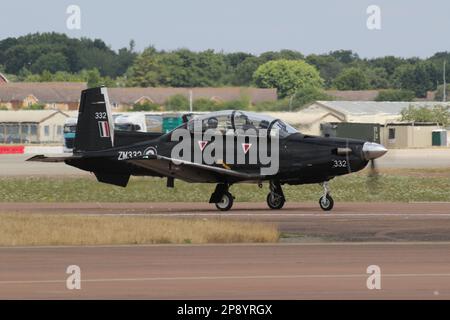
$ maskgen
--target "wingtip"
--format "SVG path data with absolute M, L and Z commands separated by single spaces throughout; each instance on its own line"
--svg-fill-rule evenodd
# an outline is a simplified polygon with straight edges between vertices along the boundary
M 25 160 L 26 161 L 39 161 L 46 158 L 44 155 L 36 155 L 32 157 Z

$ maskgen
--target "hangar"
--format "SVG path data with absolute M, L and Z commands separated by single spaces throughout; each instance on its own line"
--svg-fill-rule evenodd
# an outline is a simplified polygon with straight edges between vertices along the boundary
M 438 104 L 441 105 L 450 106 L 450 103 L 446 103 L 430 101 L 404 102 L 347 101 L 316 101 L 307 107 L 297 112 L 273 112 L 268 114 L 291 124 L 305 134 L 318 135 L 325 135 L 324 128 L 329 124 L 336 127 L 345 127 L 345 130 L 333 130 L 337 132 L 345 133 L 345 137 L 368 139 L 367 131 L 373 131 L 374 141 L 379 142 L 391 148 L 432 147 L 432 132 L 442 128 L 437 123 L 407 123 L 401 122 L 401 111 L 410 106 L 420 107 L 424 106 L 428 107 L 432 107 Z
M 321 135 L 321 124 L 326 123 L 338 123 L 342 122 L 363 123 L 372 123 L 385 124 L 391 122 L 399 121 L 401 117 L 400 113 L 402 109 L 406 108 L 417 103 L 413 102 L 385 102 L 363 101 L 316 101 L 307 107 L 297 112 L 279 113 L 274 113 L 271 115 L 280 117 L 285 121 L 295 126 L 301 131 L 307 134 L 317 135 Z M 424 105 L 423 102 L 417 105 Z
M 0 143 L 9 144 L 13 144 L 18 143 L 22 144 L 43 143 L 62 143 L 63 139 L 63 124 L 68 115 L 58 110 L 26 110 L 10 111 L 0 110 Z
M 384 133 L 382 136 L 382 144 L 388 148 L 428 148 L 433 146 L 433 132 L 442 130 L 440 126 L 435 123 L 429 123 L 400 122 L 396 123 L 388 123 L 384 128 Z

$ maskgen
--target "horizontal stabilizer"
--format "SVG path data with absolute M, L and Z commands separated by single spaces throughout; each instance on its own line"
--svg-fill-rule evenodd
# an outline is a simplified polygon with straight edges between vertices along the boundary
M 26 160 L 26 161 L 37 162 L 44 162 L 51 163 L 60 162 L 64 162 L 67 160 L 74 159 L 78 159 L 81 157 L 77 156 L 58 157 L 47 157 L 43 155 L 36 155 Z

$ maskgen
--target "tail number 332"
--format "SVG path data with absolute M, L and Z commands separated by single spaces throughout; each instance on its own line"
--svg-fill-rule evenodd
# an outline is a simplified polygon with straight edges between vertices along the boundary
M 102 120 L 107 119 L 107 113 L 105 112 L 95 112 L 94 116 L 96 120 Z
M 347 160 L 332 160 L 332 167 L 335 168 L 340 168 L 347 167 Z

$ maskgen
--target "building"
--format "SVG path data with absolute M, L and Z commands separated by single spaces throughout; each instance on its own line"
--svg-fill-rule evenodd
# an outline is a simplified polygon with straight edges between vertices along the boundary
M 180 88 L 158 87 L 136 88 L 109 88 L 108 90 L 110 101 L 114 109 L 121 110 L 127 110 L 135 104 L 152 103 L 163 105 L 171 97 L 177 95 L 181 95 L 188 99 L 190 98 L 191 94 L 194 101 L 197 99 L 207 99 L 222 102 L 237 100 L 247 98 L 251 103 L 255 103 L 267 101 L 277 101 L 277 93 L 276 89 L 266 89 L 242 87 L 234 87 L 212 88 L 208 87 L 202 88 Z
M 247 98 L 253 103 L 265 101 L 276 101 L 277 97 L 276 89 L 245 88 L 241 87 L 207 88 L 173 88 L 150 87 L 146 88 L 109 88 L 108 91 L 111 104 L 115 111 L 124 111 L 128 110 L 135 104 L 142 104 L 147 102 L 162 105 L 171 97 L 175 95 L 182 95 L 189 99 L 191 93 L 194 100 L 200 98 L 218 101 L 225 101 L 238 100 L 242 98 Z M 77 110 L 79 105 L 81 91 L 87 88 L 85 83 L 46 82 L 42 83 L 24 83 L 5 83 L 0 86 L 0 104 L 9 109 L 15 110 L 27 107 L 34 104 L 44 104 L 46 109 L 56 109 L 64 111 L 71 110 Z
M 297 112 L 264 112 L 275 118 L 280 119 L 288 123 L 296 128 L 303 133 L 307 134 L 316 135 L 321 135 L 321 123 L 338 122 L 343 122 L 344 120 L 342 116 L 334 114 L 334 113 L 324 109 L 312 106 Z
M 62 143 L 63 139 L 63 124 L 68 115 L 58 110 L 30 110 L 8 111 L 1 110 L 0 113 L 0 144 L 10 144 L 55 143 Z
M 386 125 L 387 123 L 400 122 L 402 110 L 411 106 L 422 107 L 420 106 L 432 107 L 438 104 L 442 105 L 442 102 L 429 102 L 425 101 L 419 102 L 386 102 L 364 101 L 316 101 L 307 107 L 295 113 L 287 113 L 285 120 L 295 125 L 306 133 L 317 135 L 321 134 L 321 129 L 320 124 L 326 122 L 342 122 L 365 123 L 376 123 L 382 125 Z M 445 103 L 445 105 L 450 106 L 450 103 Z
M 384 132 L 384 126 L 377 123 L 365 123 L 343 122 L 333 122 L 329 123 L 321 123 L 321 134 L 326 137 L 342 137 L 355 139 L 359 139 L 376 143 L 380 143 Z
M 2 105 L 9 109 L 16 110 L 28 107 L 34 104 L 44 104 L 46 109 L 51 109 L 66 110 L 77 109 L 79 104 L 81 91 L 87 88 L 86 83 L 66 82 L 19 82 L 17 83 L 6 83 L 0 86 L 0 105 Z
M 349 101 L 375 101 L 376 97 L 377 97 L 381 90 L 326 90 L 325 93 L 330 96 L 336 100 Z
M 381 137 L 381 143 L 388 148 L 427 148 L 432 147 L 432 132 L 442 128 L 438 124 L 434 123 L 400 122 L 402 123 L 389 123 L 384 126 L 384 133 Z
M 386 102 L 364 101 L 317 101 L 297 112 L 273 112 L 269 114 L 289 123 L 305 134 L 316 135 L 326 135 L 353 138 L 358 138 L 382 143 L 389 148 L 424 148 L 432 146 L 432 131 L 442 128 L 437 123 L 407 123 L 401 122 L 401 111 L 410 106 L 421 106 L 432 107 L 443 102 Z M 450 107 L 450 102 L 444 104 Z

